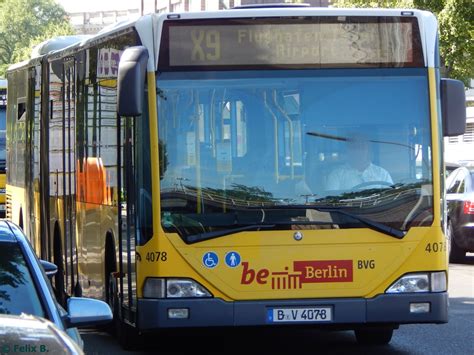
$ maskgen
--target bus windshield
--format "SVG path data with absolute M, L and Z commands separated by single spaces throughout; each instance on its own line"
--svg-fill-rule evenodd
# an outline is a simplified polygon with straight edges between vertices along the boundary
M 362 227 L 361 221 L 350 217 L 356 215 L 405 231 L 414 225 L 430 225 L 432 221 L 432 179 L 430 125 L 426 69 L 414 68 L 387 69 L 355 69 L 232 71 L 160 73 L 157 82 L 157 93 L 160 143 L 161 193 L 162 223 L 165 230 L 178 232 L 184 238 L 192 234 L 260 225 L 276 229 L 293 229 L 298 226 L 311 229 Z M 335 209 L 342 209 L 345 213 L 333 213 Z

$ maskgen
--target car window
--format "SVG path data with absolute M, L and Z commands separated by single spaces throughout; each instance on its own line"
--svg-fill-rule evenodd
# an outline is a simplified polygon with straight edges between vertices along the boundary
M 7 314 L 18 315 L 22 313 L 32 314 L 37 316 L 44 317 L 45 313 L 28 267 L 24 256 L 18 244 L 10 242 L 2 242 L 0 245 L 0 313 Z
M 461 174 L 460 171 L 454 171 L 452 176 L 449 176 L 448 186 L 447 189 L 447 193 L 456 193 L 461 181 L 460 182 L 459 178 Z
M 466 174 L 462 173 L 460 173 L 461 180 L 459 184 L 459 186 L 456 192 L 461 194 L 465 192 L 466 186 L 466 181 L 467 177 Z

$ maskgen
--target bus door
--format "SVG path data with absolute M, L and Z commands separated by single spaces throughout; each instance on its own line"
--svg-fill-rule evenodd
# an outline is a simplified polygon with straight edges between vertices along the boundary
M 122 276 L 119 286 L 120 302 L 122 306 L 122 310 L 133 310 L 135 306 L 133 300 L 136 296 L 136 284 L 135 261 L 135 235 L 136 231 L 135 218 L 136 214 L 135 193 L 135 178 L 134 174 L 135 158 L 135 143 L 134 139 L 135 125 L 135 119 L 127 117 L 121 117 L 119 130 L 120 134 L 119 143 L 120 144 L 118 161 L 120 170 L 118 175 L 119 179 L 120 198 L 119 209 L 119 270 Z M 122 316 L 134 322 L 127 313 Z
M 63 215 L 64 237 L 64 253 L 66 260 L 66 275 L 65 286 L 68 293 L 72 295 L 76 284 L 78 280 L 77 273 L 77 252 L 75 234 L 76 213 L 75 196 L 75 189 L 76 185 L 75 178 L 75 130 L 76 108 L 75 85 L 75 62 L 73 58 L 65 60 L 63 68 L 63 109 L 62 160 L 64 174 L 62 174 Z

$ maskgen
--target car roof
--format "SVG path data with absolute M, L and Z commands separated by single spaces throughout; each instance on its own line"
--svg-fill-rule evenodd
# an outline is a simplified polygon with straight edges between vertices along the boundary
M 8 221 L 4 220 L 0 220 L 0 241 L 18 242 L 18 236 L 22 234 L 20 233 L 16 233 L 15 230 L 19 227 L 17 227 L 12 223 Z
M 445 162 L 445 166 L 449 168 L 456 168 L 461 167 L 461 165 L 457 163 L 453 162 Z
M 458 169 L 462 169 L 466 170 L 471 173 L 471 176 L 474 172 L 474 167 L 466 166 L 464 167 L 462 167 Z
M 457 172 L 462 170 L 470 172 L 471 174 L 474 173 L 474 167 L 470 166 L 462 166 L 457 168 L 451 173 Z

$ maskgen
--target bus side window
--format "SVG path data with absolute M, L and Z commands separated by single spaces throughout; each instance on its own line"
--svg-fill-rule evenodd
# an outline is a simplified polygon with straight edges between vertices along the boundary
M 25 120 L 26 116 L 26 102 L 18 100 L 17 111 L 17 119 L 20 120 Z

